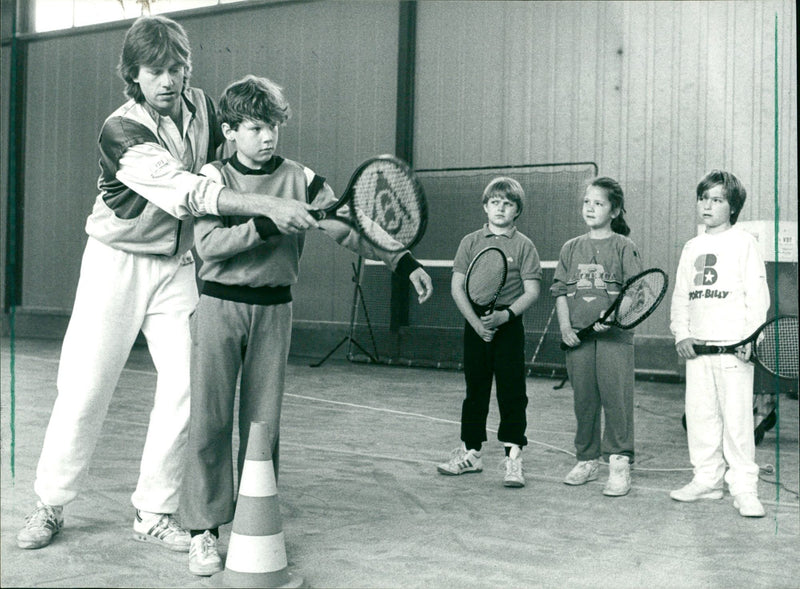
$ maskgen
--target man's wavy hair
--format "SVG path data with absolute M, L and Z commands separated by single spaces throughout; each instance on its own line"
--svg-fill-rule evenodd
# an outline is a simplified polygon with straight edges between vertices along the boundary
M 144 102 L 145 98 L 138 84 L 133 79 L 139 75 L 140 66 L 162 66 L 174 61 L 184 66 L 183 88 L 188 87 L 191 71 L 191 50 L 187 34 L 183 27 L 171 19 L 161 16 L 149 16 L 137 19 L 126 33 L 117 70 L 126 85 L 125 94 L 138 103 Z

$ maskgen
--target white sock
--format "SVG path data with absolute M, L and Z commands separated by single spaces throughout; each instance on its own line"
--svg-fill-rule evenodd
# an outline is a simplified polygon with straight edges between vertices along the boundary
M 508 456 L 512 459 L 516 459 L 520 457 L 522 451 L 521 447 L 515 444 L 505 444 L 505 446 L 511 448 Z

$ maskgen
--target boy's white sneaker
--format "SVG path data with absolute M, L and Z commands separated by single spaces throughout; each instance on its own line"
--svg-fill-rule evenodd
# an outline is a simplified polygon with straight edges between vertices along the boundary
M 58 534 L 64 523 L 62 506 L 51 506 L 38 501 L 35 509 L 26 519 L 25 525 L 19 532 L 17 536 L 17 544 L 19 548 L 26 549 L 36 549 L 44 547 L 50 544 L 54 535 Z
M 525 486 L 525 480 L 523 472 L 522 459 L 518 455 L 515 459 L 509 456 L 504 459 L 502 466 L 504 468 L 505 472 L 503 484 L 507 487 L 514 488 L 520 488 Z
M 135 540 L 143 542 L 154 542 L 176 552 L 189 552 L 191 537 L 188 531 L 182 528 L 171 514 L 155 514 L 137 510 L 133 526 L 134 532 L 133 536 Z
M 763 506 L 758 498 L 756 493 L 743 493 L 734 496 L 733 506 L 738 509 L 741 516 L 746 517 L 765 517 L 765 511 Z
M 670 492 L 670 497 L 674 500 L 682 502 L 694 502 L 700 500 L 717 500 L 722 498 L 724 492 L 719 488 L 711 488 L 705 487 L 693 481 L 681 488 Z
M 607 496 L 623 496 L 629 493 L 631 487 L 630 460 L 628 456 L 613 454 L 609 458 L 609 476 L 606 484 L 603 490 L 603 494 Z
M 575 486 L 584 484 L 590 481 L 595 481 L 598 477 L 598 470 L 599 466 L 597 458 L 593 460 L 580 461 L 572 468 L 563 481 L 565 484 Z
M 218 539 L 208 529 L 202 534 L 197 535 L 191 538 L 189 553 L 189 571 L 193 574 L 199 576 L 210 576 L 223 570 L 222 560 L 218 550 Z
M 480 452 L 473 449 L 467 450 L 463 445 L 452 451 L 450 460 L 437 466 L 438 472 L 445 475 L 458 475 L 466 473 L 479 472 L 483 471 L 481 455 Z

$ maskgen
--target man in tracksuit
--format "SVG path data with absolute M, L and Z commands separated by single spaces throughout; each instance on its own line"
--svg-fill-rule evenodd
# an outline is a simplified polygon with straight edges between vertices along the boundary
M 172 550 L 188 552 L 190 537 L 173 518 L 178 506 L 189 410 L 190 315 L 198 301 L 193 254 L 193 218 L 204 215 L 247 214 L 270 217 L 281 232 L 293 233 L 317 226 L 305 203 L 235 192 L 195 173 L 207 162 L 214 159 L 222 138 L 213 103 L 201 90 L 188 87 L 192 55 L 184 28 L 166 17 L 139 18 L 126 34 L 119 66 L 129 100 L 105 120 L 100 135 L 100 191 L 85 227 L 88 234 L 73 311 L 63 343 L 57 382 L 58 392 L 45 437 L 33 488 L 40 499 L 17 538 L 18 547 L 28 549 L 46 547 L 63 526 L 63 506 L 75 498 L 97 442 L 117 382 L 140 330 L 144 334 L 158 375 L 153 405 L 143 451 L 138 482 L 131 500 L 135 508 L 134 539 L 159 543 Z M 130 435 L 123 427 L 119 435 Z

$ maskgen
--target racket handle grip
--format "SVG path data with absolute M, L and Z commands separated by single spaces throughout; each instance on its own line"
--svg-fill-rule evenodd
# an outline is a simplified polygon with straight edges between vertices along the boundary
M 324 220 L 327 216 L 326 212 L 324 210 L 318 209 L 311 209 L 313 210 L 309 210 L 309 214 L 313 217 L 318 221 Z
M 694 344 L 693 348 L 696 354 L 700 355 L 719 354 L 731 354 L 735 353 L 735 349 L 730 346 L 718 346 L 710 345 Z
M 594 327 L 595 323 L 588 325 L 575 333 L 579 340 L 583 340 L 589 336 L 594 333 Z M 562 350 L 566 351 L 573 349 L 578 346 L 570 346 L 562 341 L 560 346 Z
M 581 341 L 594 333 L 594 327 L 595 323 L 594 323 L 578 331 L 576 335 Z M 598 323 L 600 322 L 595 322 Z

